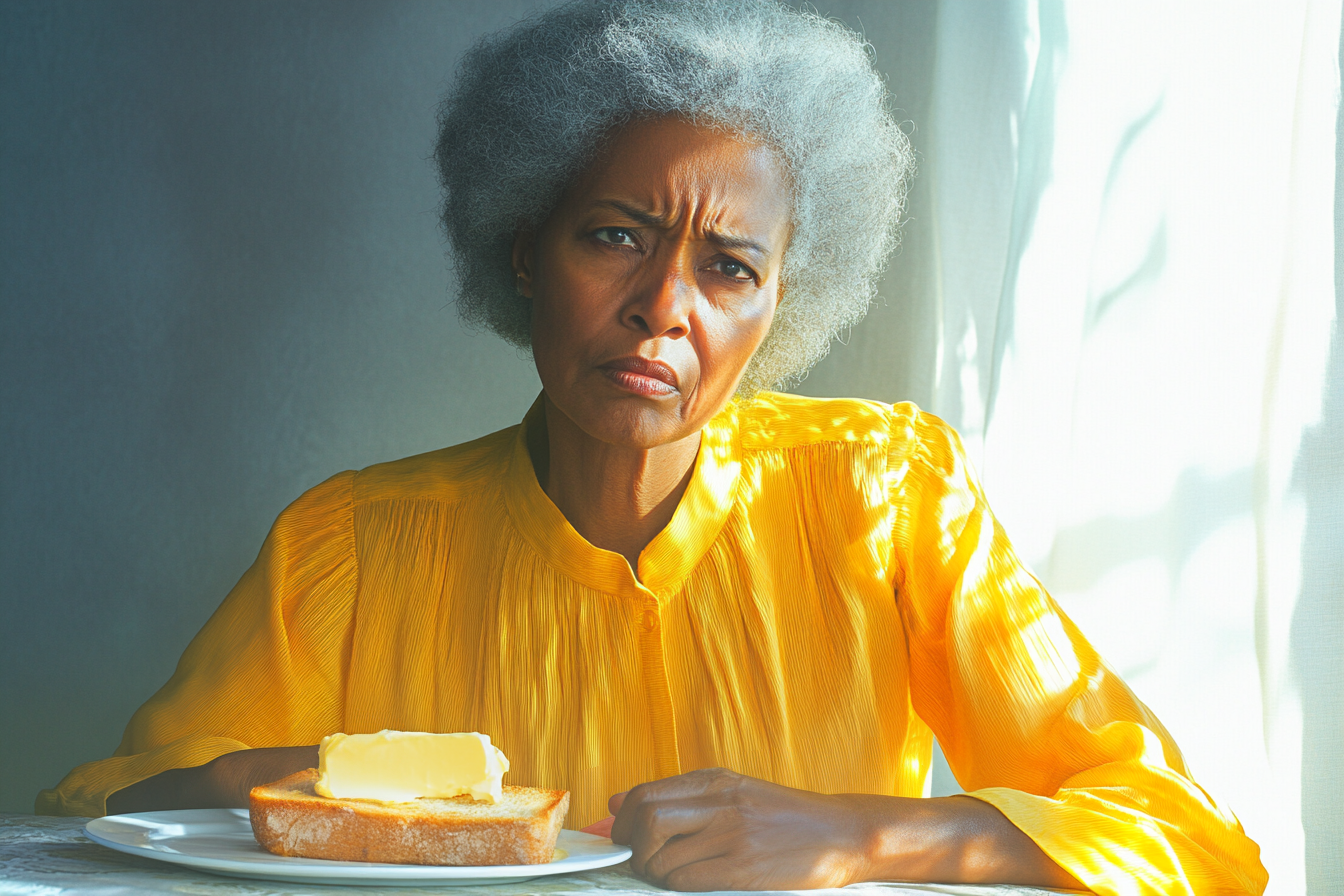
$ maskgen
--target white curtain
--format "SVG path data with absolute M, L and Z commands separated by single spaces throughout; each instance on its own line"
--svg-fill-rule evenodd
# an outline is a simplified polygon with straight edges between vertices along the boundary
M 1074 2 L 943 0 L 938 7 L 936 60 L 922 174 L 931 193 L 932 317 L 937 329 L 931 408 L 959 428 L 978 463 L 990 500 L 1019 550 L 1093 642 L 1173 731 L 1196 777 L 1260 842 L 1274 894 L 1344 894 L 1344 352 L 1337 327 L 1334 220 L 1340 0 Z

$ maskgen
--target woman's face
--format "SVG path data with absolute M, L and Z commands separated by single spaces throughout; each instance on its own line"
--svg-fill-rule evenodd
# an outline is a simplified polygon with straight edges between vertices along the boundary
M 769 329 L 779 297 L 779 272 L 790 231 L 790 208 L 785 171 L 769 148 L 673 119 L 634 122 L 614 135 L 602 157 L 569 188 L 554 211 L 535 234 L 519 234 L 513 254 L 520 292 L 532 299 L 531 333 L 535 363 L 548 399 L 588 435 L 613 445 L 650 448 L 694 435 L 732 397 L 746 366 Z

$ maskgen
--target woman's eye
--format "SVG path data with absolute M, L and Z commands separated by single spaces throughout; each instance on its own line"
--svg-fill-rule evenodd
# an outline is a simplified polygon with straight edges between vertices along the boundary
M 733 279 L 741 281 L 755 281 L 755 275 L 753 271 L 745 265 L 740 262 L 730 259 L 724 259 L 715 263 L 715 267 L 723 273 Z
M 633 247 L 637 245 L 633 232 L 624 228 L 609 227 L 596 230 L 594 235 L 599 241 L 613 245 Z

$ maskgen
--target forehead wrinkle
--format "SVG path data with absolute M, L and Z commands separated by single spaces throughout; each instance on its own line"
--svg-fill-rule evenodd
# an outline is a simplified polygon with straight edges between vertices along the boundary
M 767 257 L 771 254 L 764 244 L 728 229 L 718 226 L 718 220 L 722 217 L 724 209 L 710 213 L 711 219 L 692 226 L 709 241 L 727 249 L 748 250 Z M 675 225 L 675 216 L 642 209 L 623 201 L 614 199 L 600 199 L 593 204 L 610 208 L 624 215 L 640 225 L 670 231 Z M 687 217 L 688 224 L 704 216 L 703 208 L 713 203 L 692 202 L 692 211 Z

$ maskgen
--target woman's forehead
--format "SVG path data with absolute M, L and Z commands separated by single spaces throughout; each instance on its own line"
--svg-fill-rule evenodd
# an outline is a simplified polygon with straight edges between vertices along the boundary
M 777 231 L 788 229 L 790 207 L 787 171 L 773 150 L 760 142 L 673 118 L 634 122 L 613 135 L 597 162 L 573 184 L 569 199 L 583 209 L 634 210 L 652 218 L 680 218 L 690 210 L 719 222 L 720 229 L 750 231 L 760 236 L 778 237 Z

